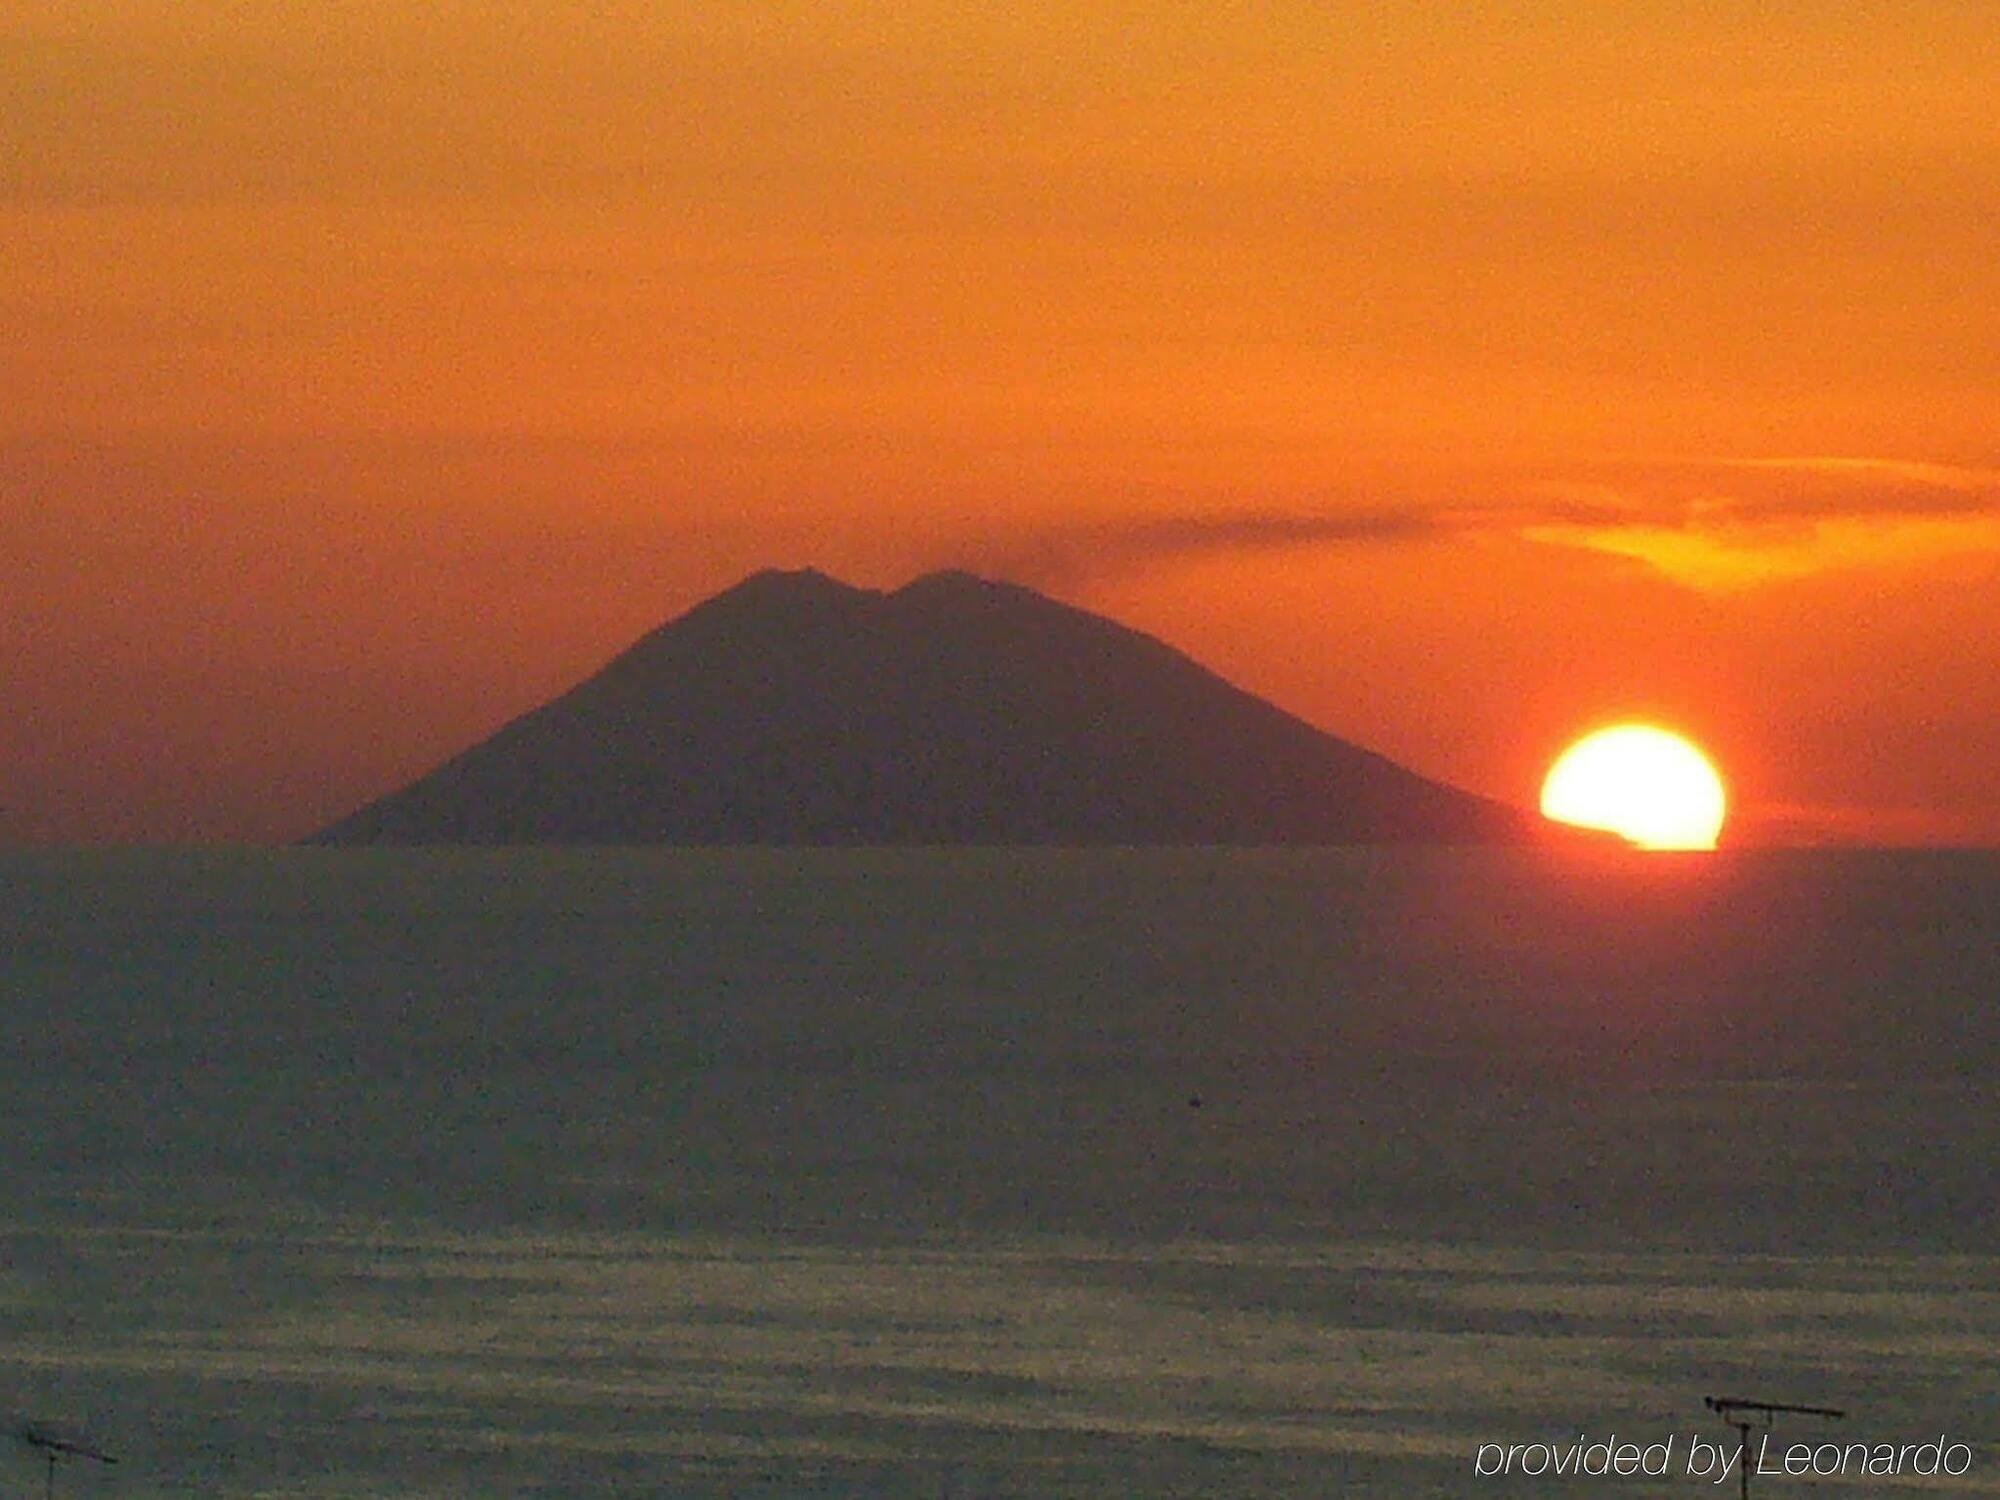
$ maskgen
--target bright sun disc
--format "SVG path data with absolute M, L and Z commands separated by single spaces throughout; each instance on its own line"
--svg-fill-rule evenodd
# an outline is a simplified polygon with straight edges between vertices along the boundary
M 1597 731 L 1572 744 L 1551 767 L 1541 791 L 1542 814 L 1551 820 L 1617 833 L 1641 848 L 1667 850 L 1714 849 L 1725 818 L 1726 795 L 1716 768 L 1696 746 L 1679 735 L 1646 725 L 1625 724 Z

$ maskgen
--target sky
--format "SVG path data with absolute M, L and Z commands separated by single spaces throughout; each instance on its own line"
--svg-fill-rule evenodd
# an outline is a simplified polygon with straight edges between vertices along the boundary
M 1317 725 L 1457 784 L 1526 805 L 1567 740 L 1611 719 L 1647 715 L 1703 742 L 1732 786 L 1734 843 L 2000 843 L 2000 55 L 1990 1 L 1463 0 L 1458 4 L 1028 4 L 486 0 L 0 0 L 0 843 L 255 841 L 294 837 L 393 787 L 584 676 L 640 634 L 760 566 L 812 566 L 876 587 L 949 565 L 1016 580 L 1150 631 Z

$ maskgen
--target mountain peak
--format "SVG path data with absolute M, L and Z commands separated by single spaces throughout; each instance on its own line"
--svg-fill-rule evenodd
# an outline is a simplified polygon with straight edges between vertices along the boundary
M 998 583 L 964 569 L 948 568 L 930 572 L 913 579 L 896 592 L 897 597 L 914 596 L 918 597 L 951 594 L 980 594 L 993 592 L 1010 586 Z
M 878 593 L 852 586 L 813 567 L 794 569 L 766 568 L 745 576 L 740 581 L 694 606 L 684 615 L 650 632 L 633 651 L 648 653 L 677 634 L 751 633 L 783 632 L 809 628 L 812 622 L 848 614 L 882 597 Z M 612 665 L 617 670 L 633 653 L 629 652 Z
M 752 573 L 706 602 L 712 604 L 728 600 L 762 605 L 774 601 L 822 602 L 827 600 L 863 597 L 870 592 L 848 584 L 816 568 L 806 567 L 795 569 L 765 568 Z

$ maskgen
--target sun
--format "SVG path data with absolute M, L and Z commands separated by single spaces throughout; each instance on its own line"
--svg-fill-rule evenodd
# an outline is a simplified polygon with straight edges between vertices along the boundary
M 1553 764 L 1542 787 L 1540 806 L 1545 818 L 1616 833 L 1640 848 L 1663 850 L 1713 850 L 1726 817 L 1726 794 L 1721 778 L 1709 758 L 1685 737 L 1649 725 L 1633 723 L 1598 730 L 1573 743 Z

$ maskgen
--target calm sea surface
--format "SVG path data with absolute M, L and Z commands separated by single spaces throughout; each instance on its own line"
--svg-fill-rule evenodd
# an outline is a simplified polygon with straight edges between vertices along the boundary
M 144 852 L 0 855 L 0 1408 L 82 1429 L 123 1461 L 59 1471 L 59 1496 L 560 1496 L 1735 1495 L 1686 1469 L 1693 1441 L 1734 1443 L 1701 1402 L 1712 1392 L 1848 1408 L 1846 1421 L 1781 1420 L 1774 1443 L 1965 1444 L 1960 1477 L 1758 1478 L 1765 1496 L 2000 1493 L 2000 855 L 1819 853 L 1674 857 L 1338 850 L 1294 852 Z M 1670 1445 L 1666 1477 L 1479 1476 L 1480 1445 L 1597 1442 Z M 3 1446 L 0 1495 L 40 1489 L 36 1454 Z

